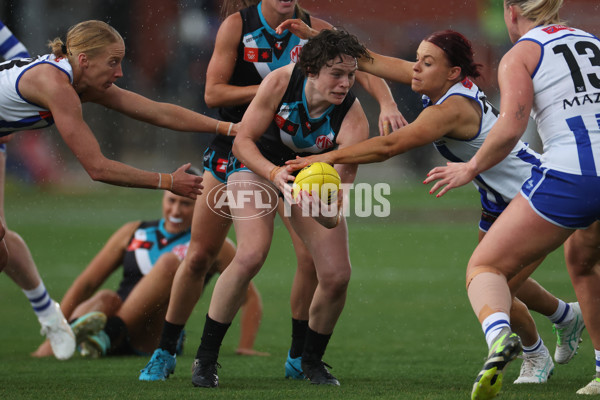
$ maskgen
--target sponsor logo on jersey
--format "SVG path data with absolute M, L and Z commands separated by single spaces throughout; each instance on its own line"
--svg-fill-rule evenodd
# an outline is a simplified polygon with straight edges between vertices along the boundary
M 228 161 L 227 159 L 220 158 L 217 160 L 216 171 L 225 173 L 227 169 Z
M 588 104 L 600 104 L 600 93 L 594 93 L 592 94 L 587 94 L 579 96 L 573 97 L 571 100 L 567 99 L 563 99 L 563 109 L 565 110 L 572 107 L 577 106 L 582 106 Z
M 574 29 L 563 25 L 553 25 L 542 29 L 542 31 L 546 32 L 548 34 L 553 34 L 555 33 L 563 30 L 574 31 Z
M 280 115 L 276 115 L 274 118 L 274 120 L 277 126 L 281 129 L 282 129 L 286 120 L 281 116 Z
M 130 243 L 127 249 L 127 251 L 134 251 L 138 249 L 144 249 L 149 250 L 153 247 L 153 243 L 149 241 L 145 241 L 138 239 L 134 238 Z
M 296 124 L 286 119 L 279 115 L 275 115 L 274 120 L 275 124 L 277 125 L 280 130 L 282 130 L 291 135 L 295 135 L 299 127 L 299 124 Z
M 302 47 L 301 45 L 296 45 L 290 52 L 290 59 L 292 63 L 296 63 L 298 61 L 299 57 Z
M 324 135 L 319 135 L 315 141 L 316 146 L 320 149 L 324 150 L 333 147 L 333 143 L 331 139 L 328 136 Z
M 189 243 L 185 243 L 187 244 L 182 244 L 174 246 L 174 249 L 173 247 L 172 251 L 180 260 L 183 260 L 184 259 L 188 249 L 189 245 Z
M 465 88 L 470 89 L 473 87 L 473 82 L 471 81 L 467 78 L 465 78 L 461 83 Z
M 272 62 L 272 49 L 268 48 L 255 48 L 245 47 L 244 50 L 244 60 L 248 62 Z

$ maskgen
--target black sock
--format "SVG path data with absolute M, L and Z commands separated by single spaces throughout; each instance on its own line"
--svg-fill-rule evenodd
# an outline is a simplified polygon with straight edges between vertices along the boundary
M 317 361 L 321 361 L 324 354 L 327 346 L 332 334 L 320 334 L 314 331 L 308 326 L 307 331 L 305 345 L 304 350 L 302 354 L 303 361 L 311 361 L 315 362 Z
M 197 351 L 196 358 L 210 362 L 215 362 L 217 361 L 221 344 L 228 329 L 231 324 L 223 324 L 211 319 L 207 314 L 200 346 Z
M 129 347 L 129 342 L 128 331 L 126 326 L 123 320 L 117 316 L 112 316 L 107 319 L 106 325 L 103 330 L 107 335 L 110 339 L 110 349 L 108 349 L 108 353 L 113 354 L 118 354 L 122 350 Z
M 184 325 L 173 324 L 165 320 L 163 326 L 163 328 L 159 344 L 159 348 L 169 352 L 171 355 L 175 355 L 176 351 L 177 343 L 180 337 L 182 331 L 184 327 Z
M 292 341 L 290 351 L 290 358 L 296 358 L 301 356 L 305 345 L 306 337 L 308 326 L 308 320 L 299 320 L 292 318 Z

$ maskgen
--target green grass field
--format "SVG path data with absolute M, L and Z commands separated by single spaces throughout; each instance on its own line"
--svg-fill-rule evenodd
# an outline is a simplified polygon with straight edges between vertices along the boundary
M 52 359 L 36 360 L 28 355 L 42 342 L 38 323 L 23 294 L 5 275 L 0 275 L 0 320 L 0 399 L 169 399 L 192 398 L 244 399 L 469 399 L 473 379 L 481 367 L 487 349 L 479 325 L 469 306 L 464 285 L 464 269 L 477 238 L 478 202 L 472 187 L 459 190 L 439 199 L 427 195 L 427 189 L 422 186 L 396 187 L 391 197 L 392 211 L 389 218 L 350 218 L 350 243 L 353 274 L 346 307 L 336 328 L 325 357 L 342 384 L 339 388 L 313 387 L 306 382 L 291 381 L 283 379 L 283 365 L 290 341 L 289 291 L 295 267 L 294 256 L 285 229 L 278 223 L 269 259 L 255 280 L 264 302 L 264 317 L 255 348 L 271 353 L 270 357 L 258 358 L 235 356 L 239 329 L 235 320 L 223 345 L 220 360 L 220 389 L 204 390 L 192 388 L 190 367 L 199 341 L 212 285 L 203 296 L 187 326 L 188 339 L 185 354 L 178 358 L 176 373 L 165 382 L 141 383 L 136 377 L 148 358 L 118 357 L 90 360 L 78 356 L 63 362 Z M 8 225 L 27 240 L 50 293 L 59 300 L 76 275 L 82 270 L 112 232 L 126 221 L 159 216 L 160 193 L 95 185 L 96 192 L 85 194 L 51 193 L 9 184 L 7 188 L 6 210 Z M 519 360 L 508 368 L 501 399 L 576 399 L 575 391 L 589 382 L 594 372 L 593 349 L 585 332 L 584 341 L 576 358 L 568 365 L 556 366 L 554 375 L 546 385 L 512 385 L 520 366 Z M 534 276 L 544 286 L 568 302 L 575 298 L 559 251 L 548 259 Z M 554 352 L 555 340 L 548 320 L 535 314 L 539 330 L 549 349 Z M 112 279 L 106 286 L 115 287 L 117 279 Z

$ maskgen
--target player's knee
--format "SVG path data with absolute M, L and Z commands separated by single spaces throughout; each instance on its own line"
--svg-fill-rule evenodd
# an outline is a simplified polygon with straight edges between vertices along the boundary
M 242 251 L 238 250 L 235 257 L 234 262 L 239 273 L 244 276 L 251 278 L 255 276 L 259 271 L 264 263 L 266 259 L 268 252 L 257 249 L 250 249 L 246 251 Z
M 108 289 L 100 289 L 94 296 L 97 300 L 103 304 L 105 304 L 107 309 L 117 309 L 121 307 L 122 301 L 119 295 L 115 291 Z
M 319 271 L 319 287 L 323 290 L 327 291 L 333 296 L 338 296 L 346 292 L 350 279 L 351 273 L 349 267 L 348 269 L 328 272 L 323 273 Z
M 468 265 L 466 273 L 466 288 L 468 289 L 473 279 L 478 275 L 482 273 L 488 272 L 493 273 L 499 275 L 505 275 L 501 271 L 493 267 L 487 266 L 474 266 Z
M 166 275 L 172 277 L 174 276 L 181 262 L 179 258 L 175 253 L 169 252 L 161 255 L 155 264 L 152 270 L 157 269 L 163 274 L 161 275 Z
M 206 274 L 212 265 L 215 261 L 217 257 L 218 252 L 213 252 L 206 249 L 195 249 L 189 248 L 185 258 L 185 267 L 193 274 Z

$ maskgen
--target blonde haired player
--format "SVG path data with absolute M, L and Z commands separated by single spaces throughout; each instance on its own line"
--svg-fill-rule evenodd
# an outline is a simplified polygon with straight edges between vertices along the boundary
M 501 105 L 499 118 L 479 151 L 466 163 L 453 163 L 431 170 L 425 182 L 437 181 L 431 191 L 442 195 L 451 189 L 465 184 L 503 160 L 525 131 L 530 113 L 533 117 L 544 146 L 541 166 L 532 168 L 531 175 L 524 183 L 520 192 L 482 240 L 469 261 L 467 275 L 468 294 L 474 311 L 482 325 L 495 327 L 495 335 L 489 335 L 487 359 L 473 386 L 472 399 L 489 399 L 498 395 L 502 382 L 502 371 L 520 352 L 521 344 L 518 336 L 511 332 L 509 314 L 512 296 L 506 281 L 519 275 L 522 280 L 532 272 L 522 273 L 522 266 L 551 252 L 567 240 L 565 247 L 567 266 L 596 354 L 596 377 L 585 387 L 579 390 L 577 394 L 600 394 L 600 269 L 598 264 L 600 249 L 599 223 L 600 215 L 600 106 L 589 100 L 600 88 L 600 40 L 589 33 L 562 24 L 559 17 L 562 0 L 504 0 L 504 18 L 513 47 L 500 61 L 498 76 L 501 93 Z

